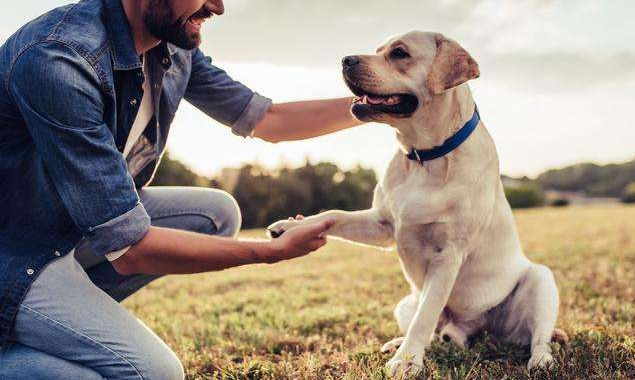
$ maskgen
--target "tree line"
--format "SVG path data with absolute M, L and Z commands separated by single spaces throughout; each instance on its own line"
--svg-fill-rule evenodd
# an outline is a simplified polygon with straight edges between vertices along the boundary
M 553 169 L 547 171 L 536 178 L 536 182 L 544 188 L 565 191 L 580 191 L 591 197 L 624 197 L 630 184 L 635 183 L 635 160 L 619 164 L 598 165 L 591 163 L 586 163 L 574 165 L 559 169 Z
M 237 169 L 225 169 L 216 178 L 208 178 L 198 175 L 177 160 L 172 159 L 166 153 L 152 181 L 152 186 L 163 186 L 168 185 L 209 187 L 222 189 L 232 194 L 236 199 L 241 208 L 244 228 L 260 228 L 280 219 L 298 214 L 311 215 L 329 209 L 358 210 L 370 207 L 374 189 L 377 179 L 375 171 L 358 166 L 350 170 L 341 170 L 337 165 L 326 162 L 315 164 L 307 162 L 299 168 L 281 168 L 274 170 L 269 170 L 257 165 L 246 165 Z
M 260 228 L 280 219 L 298 214 L 311 215 L 327 209 L 358 210 L 368 208 L 371 204 L 377 177 L 374 170 L 358 166 L 350 170 L 342 170 L 336 164 L 325 162 L 314 164 L 307 162 L 299 168 L 280 168 L 273 170 L 250 164 L 236 169 L 225 169 L 216 178 L 209 178 L 196 174 L 186 166 L 166 153 L 152 181 L 152 185 L 192 186 L 218 188 L 229 191 L 237 200 L 243 212 L 243 228 Z M 512 208 L 534 207 L 548 204 L 561 207 L 569 203 L 566 199 L 545 199 L 544 190 L 579 191 L 590 196 L 603 197 L 621 197 L 624 202 L 635 202 L 635 160 L 622 164 L 605 165 L 583 164 L 545 172 L 535 179 L 525 178 L 516 179 L 518 186 L 507 186 L 504 190 Z

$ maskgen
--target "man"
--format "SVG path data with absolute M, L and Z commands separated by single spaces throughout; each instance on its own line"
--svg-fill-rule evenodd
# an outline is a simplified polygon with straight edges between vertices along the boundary
M 164 148 L 171 121 L 182 98 L 239 134 L 273 142 L 311 138 L 358 124 L 349 113 L 350 99 L 275 104 L 234 81 L 199 51 L 201 25 L 208 17 L 224 14 L 223 0 L 88 0 L 51 11 L 22 27 L 0 47 L 0 326 L 0 379 L 183 379 L 183 368 L 169 347 L 117 303 L 163 274 L 204 272 L 253 263 L 271 263 L 304 255 L 322 246 L 327 223 L 295 230 L 274 241 L 241 241 L 234 238 L 240 226 L 240 212 L 234 200 L 224 192 L 203 189 L 143 188 L 150 180 Z

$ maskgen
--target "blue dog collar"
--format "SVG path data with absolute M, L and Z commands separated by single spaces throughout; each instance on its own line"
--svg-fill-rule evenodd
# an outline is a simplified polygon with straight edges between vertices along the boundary
M 444 156 L 456 149 L 465 141 L 466 141 L 478 125 L 481 119 L 477 108 L 476 106 L 472 117 L 462 128 L 449 138 L 440 146 L 425 150 L 417 150 L 413 148 L 407 156 L 408 159 L 420 162 L 422 164 L 426 161 L 433 160 Z

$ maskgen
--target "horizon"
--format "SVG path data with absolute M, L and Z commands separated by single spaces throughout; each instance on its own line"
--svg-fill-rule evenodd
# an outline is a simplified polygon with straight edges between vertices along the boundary
M 186 168 L 195 174 L 210 179 L 217 179 L 223 175 L 223 171 L 228 170 L 239 170 L 247 165 L 259 166 L 270 173 L 274 173 L 283 169 L 290 169 L 292 170 L 300 168 L 307 164 L 313 165 L 326 164 L 336 164 L 341 171 L 348 171 L 354 169 L 359 165 L 362 169 L 367 169 L 374 170 L 379 177 L 384 174 L 369 166 L 365 166 L 361 164 L 357 164 L 350 167 L 342 167 L 334 162 L 327 160 L 311 160 L 305 157 L 305 161 L 294 164 L 282 161 L 274 166 L 263 166 L 258 161 L 246 162 L 238 166 L 228 166 L 221 168 L 218 172 L 207 175 L 197 172 L 186 163 L 174 157 L 171 152 L 167 151 L 170 160 L 177 161 L 186 166 Z M 561 166 L 550 167 L 543 170 L 532 176 L 524 175 L 511 175 L 501 171 L 500 173 L 501 177 L 506 177 L 512 179 L 522 179 L 527 178 L 534 181 L 541 175 L 551 171 L 557 171 L 577 166 L 586 165 L 597 165 L 601 167 L 616 165 L 624 165 L 635 161 L 635 157 L 622 161 L 601 163 L 586 161 L 582 161 Z
M 276 102 L 344 96 L 351 96 L 340 76 L 339 58 L 347 54 L 368 53 L 390 36 L 411 29 L 437 30 L 458 41 L 479 61 L 482 77 L 469 83 L 486 125 L 496 143 L 501 163 L 501 172 L 514 177 L 533 177 L 547 170 L 586 162 L 600 164 L 626 162 L 634 158 L 635 118 L 629 110 L 635 98 L 635 46 L 625 43 L 635 38 L 635 29 L 627 27 L 635 12 L 635 4 L 624 0 L 601 4 L 591 0 L 573 1 L 523 0 L 509 4 L 486 1 L 455 0 L 451 2 L 404 0 L 399 7 L 388 7 L 378 0 L 340 4 L 333 0 L 305 3 L 289 0 L 278 0 L 267 3 L 251 3 L 244 0 L 226 0 L 226 14 L 208 21 L 203 28 L 202 50 L 233 77 Z M 270 169 L 284 163 L 293 166 L 301 165 L 307 156 L 311 162 L 330 161 L 347 170 L 356 165 L 373 168 L 379 175 L 384 171 L 397 146 L 390 127 L 370 124 L 306 141 L 274 144 L 233 136 L 229 129 L 213 121 L 184 102 L 174 121 L 167 147 L 172 158 L 177 159 L 199 174 L 210 177 L 218 175 L 222 169 L 256 162 Z M 73 1 L 56 0 L 45 2 L 24 0 L 0 16 L 0 44 L 25 22 L 48 10 Z

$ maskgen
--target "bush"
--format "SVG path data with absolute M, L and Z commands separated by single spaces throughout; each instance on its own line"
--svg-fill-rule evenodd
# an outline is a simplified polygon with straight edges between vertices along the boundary
M 552 201 L 551 204 L 554 207 L 564 207 L 569 205 L 570 203 L 570 201 L 568 199 L 564 198 L 557 198 Z
M 334 209 L 349 210 L 362 210 L 371 206 L 374 188 L 377 182 L 376 173 L 371 169 L 357 167 L 347 171 L 340 170 L 335 164 L 326 162 L 313 164 L 307 162 L 304 166 L 292 169 L 286 168 L 270 171 L 258 166 L 250 165 L 243 166 L 234 173 L 235 180 L 230 188 L 222 178 L 218 180 L 224 188 L 235 196 L 242 210 L 244 228 L 260 228 L 278 220 L 297 214 L 312 215 L 324 210 Z
M 179 161 L 171 158 L 169 152 L 165 152 L 161 161 L 153 177 L 151 184 L 153 186 L 182 186 L 205 187 L 214 187 L 214 184 L 207 178 L 199 175 L 194 172 L 188 167 Z
M 631 183 L 627 185 L 623 192 L 621 200 L 624 203 L 635 203 L 635 182 L 631 182 Z
M 505 188 L 505 194 L 512 208 L 527 208 L 540 206 L 544 204 L 544 195 L 542 191 L 538 186 L 531 184 L 527 184 L 516 188 Z

